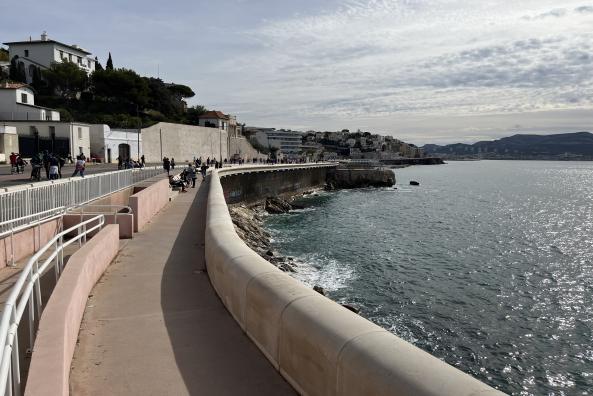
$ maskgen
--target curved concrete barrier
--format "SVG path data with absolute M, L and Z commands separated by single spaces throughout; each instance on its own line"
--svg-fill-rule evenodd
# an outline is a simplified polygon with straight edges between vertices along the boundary
M 119 247 L 119 227 L 115 225 L 107 225 L 90 240 L 71 256 L 42 314 L 34 347 L 25 391 L 25 395 L 38 396 L 46 395 L 50 396 L 69 395 L 69 378 L 71 363 L 77 340 L 80 326 L 89 293 L 117 254 Z
M 247 169 L 213 171 L 211 176 L 206 225 L 206 261 L 211 282 L 228 310 L 262 352 L 300 394 L 307 395 L 411 395 L 443 396 L 498 395 L 503 394 L 401 339 L 387 331 L 319 294 L 276 268 L 246 246 L 236 233 L 225 201 L 220 176 L 228 173 L 266 171 L 267 166 Z

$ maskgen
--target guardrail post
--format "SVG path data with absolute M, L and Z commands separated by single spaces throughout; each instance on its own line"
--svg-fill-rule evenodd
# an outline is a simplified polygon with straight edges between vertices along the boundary
M 35 263 L 35 272 L 37 275 L 37 277 L 35 281 L 35 294 L 34 292 L 37 302 L 37 319 L 40 320 L 42 311 L 42 307 L 41 290 L 40 288 L 41 276 L 39 273 L 39 263 L 37 260 Z

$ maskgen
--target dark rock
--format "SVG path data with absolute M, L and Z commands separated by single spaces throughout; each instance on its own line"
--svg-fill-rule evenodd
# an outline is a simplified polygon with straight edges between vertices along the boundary
M 312 289 L 320 294 L 325 296 L 325 292 L 323 288 L 323 287 L 316 285 Z
M 420 184 L 419 182 L 415 181 L 410 181 L 410 185 L 417 186 L 421 185 Z
M 357 314 L 360 312 L 359 309 L 348 304 L 341 304 L 343 307 Z
M 274 254 L 271 250 L 267 250 L 265 254 L 270 257 L 273 257 L 274 255 Z

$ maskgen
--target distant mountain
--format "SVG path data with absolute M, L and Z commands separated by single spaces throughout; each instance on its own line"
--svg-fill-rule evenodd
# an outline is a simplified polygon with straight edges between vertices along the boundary
M 547 135 L 519 134 L 492 141 L 482 141 L 472 144 L 465 144 L 459 143 L 442 146 L 440 145 L 428 144 L 422 147 L 426 155 L 442 156 L 448 158 L 463 157 L 467 158 L 536 159 L 593 159 L 593 134 L 588 132 L 571 133 Z

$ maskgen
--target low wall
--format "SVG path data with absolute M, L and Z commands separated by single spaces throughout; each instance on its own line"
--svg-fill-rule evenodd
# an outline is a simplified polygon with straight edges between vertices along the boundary
M 308 165 L 295 165 L 290 168 L 280 165 L 246 167 L 225 169 L 219 172 L 220 180 L 222 184 L 226 201 L 230 204 L 240 202 L 250 203 L 273 196 L 281 196 L 305 191 L 315 187 L 321 187 L 325 185 L 328 170 L 336 165 L 320 164 L 312 164 Z
M 169 194 L 170 188 L 168 179 L 162 179 L 141 190 L 129 197 L 129 205 L 132 209 L 134 216 L 134 232 L 142 231 L 146 225 L 156 213 L 158 213 L 169 201 Z
M 235 232 L 225 199 L 220 173 L 225 174 L 224 170 L 212 172 L 209 193 L 206 226 L 206 262 L 211 283 L 231 314 L 262 352 L 299 393 L 306 395 L 429 395 L 433 396 L 496 395 L 501 393 L 412 345 L 305 286 L 266 261 L 245 245 Z M 247 183 L 253 178 L 240 175 L 231 185 L 236 186 L 243 180 Z M 287 170 L 280 174 L 287 176 L 292 172 Z
M 117 255 L 119 244 L 118 227 L 114 225 L 107 225 L 80 249 L 71 256 L 42 314 L 36 340 L 34 347 L 25 391 L 25 395 L 37 396 L 44 395 L 53 396 L 69 394 L 69 377 L 71 362 L 76 345 L 80 326 L 88 296 L 95 284 L 100 278 L 107 267 Z
M 118 224 L 119 230 L 119 237 L 122 239 L 132 239 L 134 231 L 134 215 L 131 213 L 120 213 L 116 215 L 112 214 L 104 214 L 104 224 Z M 78 214 L 67 214 L 63 216 L 63 221 L 64 229 L 67 229 L 76 225 L 85 220 L 91 219 L 97 215 L 97 213 L 91 213 L 82 215 Z M 90 228 L 97 224 L 93 222 L 87 225 L 87 228 Z M 93 232 L 89 234 L 93 235 L 97 232 Z M 72 235 L 77 234 L 74 231 Z
M 33 227 L 23 230 L 12 235 L 8 235 L 0 239 L 0 268 L 3 268 L 11 264 L 12 250 L 14 247 L 14 261 L 16 262 L 32 255 L 42 247 L 58 233 L 60 228 L 61 219 L 54 219 Z

